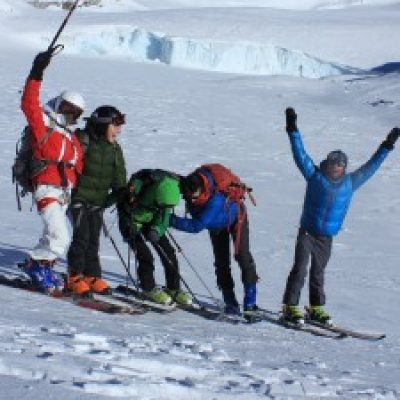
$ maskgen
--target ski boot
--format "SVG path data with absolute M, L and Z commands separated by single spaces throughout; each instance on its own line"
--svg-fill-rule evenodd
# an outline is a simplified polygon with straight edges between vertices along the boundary
M 56 272 L 55 272 L 53 267 L 45 267 L 45 271 L 46 281 L 50 283 L 51 285 L 49 289 L 46 290 L 54 295 L 58 295 L 61 296 L 63 291 L 64 291 L 64 281 L 62 277 Z
M 188 306 L 192 305 L 193 301 L 193 299 L 191 295 L 186 292 L 180 290 L 166 289 L 163 291 L 168 294 L 177 304 L 184 306 Z
M 112 291 L 107 282 L 103 279 L 99 277 L 87 276 L 85 276 L 84 279 L 85 282 L 93 293 L 99 294 L 102 295 L 111 295 Z
M 85 278 L 82 274 L 71 272 L 68 277 L 66 283 L 67 290 L 68 290 L 74 294 L 74 295 L 83 297 L 87 297 L 90 295 L 91 291 L 89 285 L 86 283 Z
M 296 324 L 300 325 L 304 324 L 304 315 L 297 305 L 283 305 L 282 312 L 281 320 L 284 322 L 287 322 Z
M 31 280 L 34 287 L 38 290 L 50 294 L 56 292 L 61 292 L 63 288 L 63 281 L 54 270 L 53 267 L 55 263 L 55 260 L 35 260 L 31 258 L 24 266 L 24 270 L 29 276 Z
M 314 306 L 310 306 L 306 309 L 307 311 L 306 316 L 306 320 L 311 320 L 309 321 L 315 322 L 326 325 L 332 325 L 332 321 L 330 316 L 321 305 L 318 305 Z
M 225 303 L 225 308 L 224 310 L 226 314 L 236 315 L 240 315 L 240 308 L 234 292 L 232 288 L 231 290 L 224 290 L 222 291 L 224 303 Z
M 165 305 L 169 305 L 173 304 L 173 301 L 172 297 L 159 287 L 156 287 L 148 291 L 143 291 L 143 296 L 149 300 L 159 304 Z
M 259 319 L 257 314 L 258 308 L 256 304 L 257 289 L 256 284 L 248 284 L 244 286 L 244 290 L 243 313 L 243 317 L 249 322 L 255 322 Z

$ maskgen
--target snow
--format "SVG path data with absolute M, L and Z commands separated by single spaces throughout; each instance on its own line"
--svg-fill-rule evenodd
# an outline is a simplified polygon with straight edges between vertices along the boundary
M 187 8 L 204 8 L 231 7 L 238 8 L 249 7 L 272 8 L 301 10 L 308 9 L 338 9 L 359 6 L 379 6 L 399 3 L 395 0 L 302 0 L 301 1 L 295 0 L 224 0 L 220 1 L 210 0 L 121 0 L 102 0 L 99 7 L 94 7 L 93 10 L 106 12 L 119 10 L 124 13 L 127 9 L 136 10 L 178 9 Z
M 350 156 L 350 171 L 366 161 L 393 126 L 399 125 L 400 96 L 398 43 L 400 2 L 394 1 L 282 1 L 110 1 L 100 9 L 82 8 L 73 16 L 62 37 L 66 50 L 54 58 L 44 77 L 43 101 L 64 89 L 81 91 L 88 104 L 87 116 L 99 104 L 114 104 L 128 114 L 121 138 L 129 172 L 146 167 L 168 168 L 184 174 L 204 162 L 219 161 L 232 167 L 254 190 L 258 207 L 249 206 L 252 251 L 260 274 L 259 305 L 278 311 L 292 259 L 305 184 L 294 164 L 284 129 L 284 108 L 295 106 L 306 148 L 317 163 L 331 150 L 341 148 Z M 400 399 L 400 354 L 398 245 L 400 234 L 397 218 L 400 202 L 398 195 L 400 170 L 398 148 L 392 152 L 377 174 L 355 196 L 342 231 L 336 239 L 326 278 L 327 308 L 340 325 L 387 333 L 386 340 L 375 343 L 351 339 L 333 340 L 284 329 L 265 322 L 250 326 L 236 326 L 210 321 L 179 311 L 169 315 L 150 313 L 141 316 L 107 315 L 79 308 L 63 301 L 0 286 L 1 313 L 0 318 L 0 398 L 129 399 L 363 399 Z M 0 57 L 2 67 L 0 121 L 2 127 L 0 166 L 1 208 L 0 271 L 15 271 L 14 265 L 35 242 L 42 226 L 35 211 L 29 213 L 30 201 L 24 198 L 22 213 L 17 212 L 10 172 L 17 138 L 25 122 L 19 107 L 20 93 L 34 54 L 46 46 L 65 14 L 55 9 L 38 11 L 22 1 L 0 1 L 2 43 Z M 192 235 L 172 232 L 215 296 L 221 296 L 216 287 L 212 256 L 207 234 Z M 101 256 L 105 277 L 113 284 L 126 281 L 124 271 L 108 239 L 102 238 Z M 201 298 L 210 301 L 203 287 L 181 256 L 181 273 Z M 105 219 L 124 255 L 128 252 L 119 236 L 114 213 L 107 212 Z M 315 74 L 297 76 L 299 57 L 305 57 L 315 65 Z M 287 49 L 292 67 L 285 70 L 277 55 L 276 49 Z M 232 265 L 238 297 L 243 295 L 236 263 Z M 157 281 L 163 283 L 162 268 L 156 263 Z M 337 65 L 351 66 L 354 70 L 337 71 Z M 307 304 L 307 287 L 303 288 L 302 304 Z

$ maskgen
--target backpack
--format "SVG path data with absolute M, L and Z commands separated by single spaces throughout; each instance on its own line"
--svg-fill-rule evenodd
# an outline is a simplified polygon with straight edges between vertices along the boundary
M 232 172 L 232 171 L 221 164 L 214 163 L 216 164 L 205 164 L 200 167 L 198 171 L 204 170 L 208 171 L 212 176 L 215 183 L 214 192 L 220 192 L 224 194 L 228 199 L 236 202 L 240 202 L 244 199 L 246 191 L 246 187 L 241 181 L 239 177 Z
M 16 194 L 18 210 L 21 211 L 21 206 L 20 197 L 23 197 L 34 190 L 32 180 L 36 175 L 45 170 L 50 163 L 60 163 L 43 159 L 34 159 L 31 140 L 31 129 L 29 126 L 25 126 L 19 139 L 16 144 L 16 156 L 12 168 L 12 183 L 16 185 Z M 44 112 L 48 117 L 50 122 L 50 126 L 46 127 L 46 132 L 44 136 L 40 141 L 40 145 L 45 144 L 56 126 L 59 126 L 71 133 L 71 131 L 61 124 L 48 112 L 44 111 Z M 84 135 L 82 147 L 85 153 L 89 143 L 88 135 Z
M 219 192 L 225 195 L 228 201 L 237 203 L 238 207 L 238 219 L 236 227 L 235 254 L 238 254 L 240 245 L 240 236 L 242 223 L 244 222 L 247 212 L 244 203 L 247 194 L 255 207 L 256 203 L 252 193 L 252 189 L 242 182 L 240 178 L 229 169 L 221 164 L 214 163 L 212 164 L 205 164 L 196 170 L 200 173 L 204 170 L 210 173 L 215 183 L 214 192 Z
M 214 192 L 219 192 L 224 194 L 231 201 L 239 203 L 244 201 L 247 193 L 253 205 L 256 205 L 255 200 L 251 193 L 252 189 L 242 182 L 241 179 L 228 168 L 221 164 L 215 163 L 213 164 L 205 164 L 196 170 L 201 173 L 201 170 L 205 170 L 210 173 L 215 183 Z
M 44 160 L 38 160 L 33 158 L 33 154 L 31 142 L 31 128 L 27 125 L 23 130 L 16 144 L 16 156 L 12 168 L 12 182 L 16 184 L 16 190 L 18 209 L 21 210 L 20 197 L 23 197 L 27 194 L 33 192 L 32 178 L 47 167 L 47 162 Z M 44 143 L 53 130 L 52 128 L 48 128 L 46 135 L 42 142 Z
M 142 190 L 148 186 L 163 179 L 165 177 L 169 177 L 174 179 L 178 181 L 180 180 L 180 176 L 170 171 L 159 169 L 141 169 L 131 175 L 130 180 L 129 178 L 128 186 L 132 184 L 135 179 L 140 179 L 143 183 Z

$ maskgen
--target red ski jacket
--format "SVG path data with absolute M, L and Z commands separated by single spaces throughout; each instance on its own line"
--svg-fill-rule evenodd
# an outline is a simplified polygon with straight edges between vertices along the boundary
M 45 184 L 63 187 L 68 186 L 72 188 L 76 186 L 77 179 L 77 175 L 81 173 L 83 169 L 83 152 L 79 142 L 75 135 L 69 133 L 56 125 L 51 134 L 45 124 L 42 108 L 40 104 L 39 96 L 41 85 L 41 81 L 28 79 L 26 83 L 22 97 L 21 108 L 25 115 L 32 132 L 31 140 L 34 159 L 49 161 L 47 167 L 42 170 L 33 177 L 33 183 L 34 187 L 40 184 Z

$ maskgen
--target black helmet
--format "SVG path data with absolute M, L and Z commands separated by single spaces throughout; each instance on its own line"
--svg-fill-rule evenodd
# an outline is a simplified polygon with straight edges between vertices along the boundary
M 194 172 L 185 177 L 182 177 L 180 181 L 180 189 L 184 199 L 188 199 L 190 198 L 192 193 L 196 192 L 198 189 L 203 190 L 204 190 L 204 183 L 201 177 L 198 173 Z
M 112 123 L 116 125 L 121 125 L 125 124 L 125 114 L 122 114 L 117 108 L 107 105 L 98 107 L 90 116 L 90 121 L 95 125 L 108 125 Z

